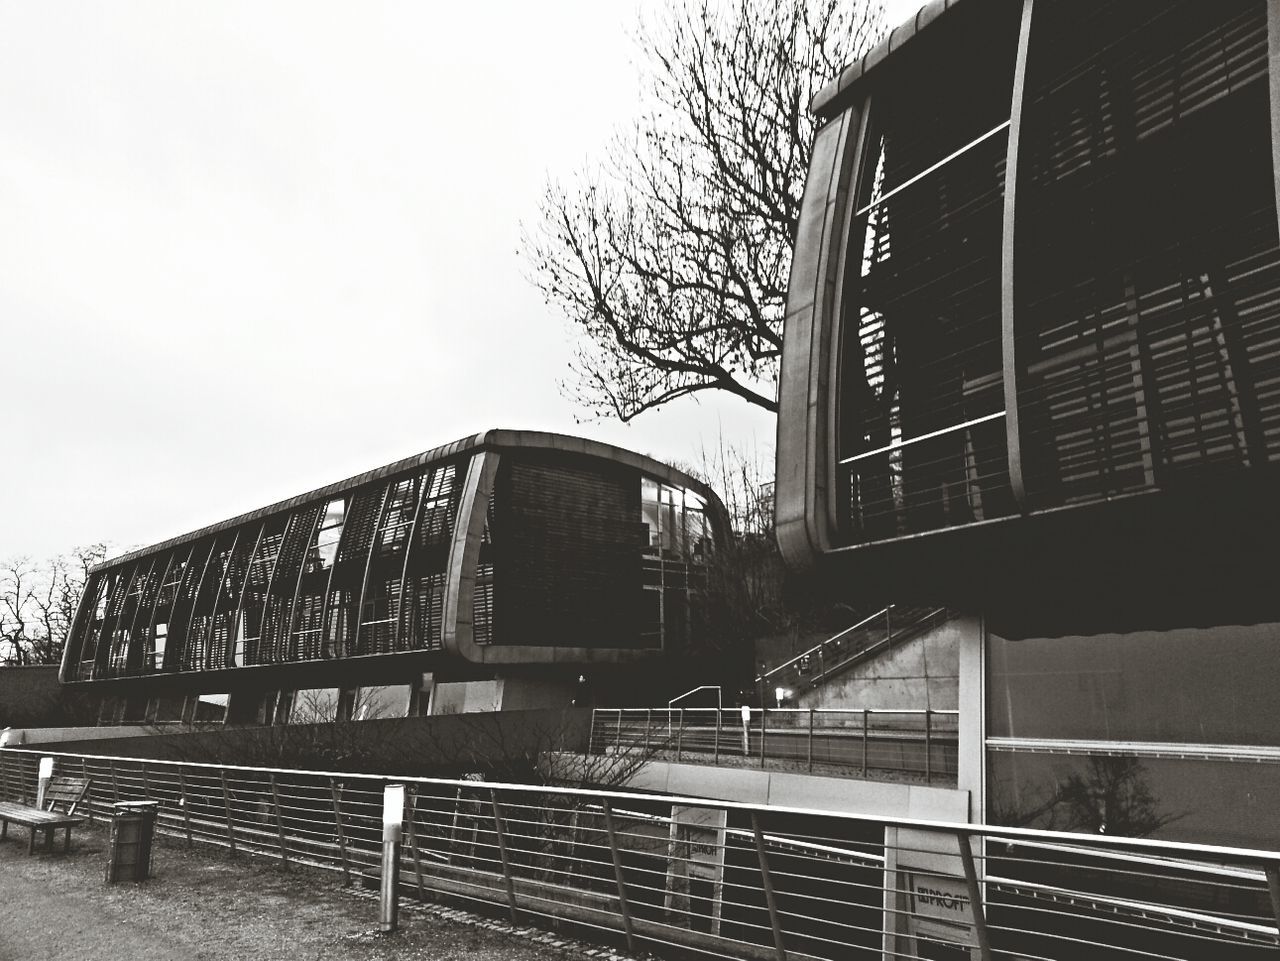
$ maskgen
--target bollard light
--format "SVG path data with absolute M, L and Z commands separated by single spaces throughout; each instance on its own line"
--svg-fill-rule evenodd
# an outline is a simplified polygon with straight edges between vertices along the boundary
M 383 810 L 383 846 L 380 891 L 380 908 L 379 929 L 381 933 L 391 933 L 397 929 L 398 917 L 398 891 L 400 848 L 406 793 L 405 785 L 394 784 L 384 787 Z

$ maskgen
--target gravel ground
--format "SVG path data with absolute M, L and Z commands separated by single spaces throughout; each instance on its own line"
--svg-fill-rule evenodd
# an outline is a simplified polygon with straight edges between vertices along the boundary
M 266 961 L 273 958 L 295 961 L 578 961 L 626 956 L 547 933 L 522 929 L 441 906 L 402 903 L 399 932 L 388 936 L 377 933 L 377 899 L 342 888 L 338 874 L 293 866 L 288 872 L 274 862 L 240 856 L 232 860 L 219 850 L 158 838 L 153 879 L 143 884 L 104 884 L 108 831 L 100 824 L 82 826 L 74 831 L 71 854 L 51 853 L 26 854 L 26 829 L 11 826 L 9 841 L 0 844 L 0 961 L 173 961 Z

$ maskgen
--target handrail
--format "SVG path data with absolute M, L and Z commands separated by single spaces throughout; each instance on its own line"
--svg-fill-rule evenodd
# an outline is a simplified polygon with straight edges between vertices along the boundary
M 1280 851 L 1190 842 L 1055 831 L 878 814 L 874 815 L 780 805 L 767 805 L 695 797 L 522 783 L 492 782 L 401 775 L 259 767 L 48 750 L 41 750 L 38 744 L 0 748 L 0 755 L 47 756 L 145 765 L 149 767 L 201 768 L 210 770 L 310 776 L 327 779 L 353 779 L 377 782 L 400 781 L 471 790 L 481 786 L 487 790 L 596 798 L 650 804 L 656 801 L 668 804 L 770 815 L 806 815 L 834 821 L 926 829 L 957 835 L 984 837 L 1000 841 L 1042 841 L 1062 845 L 1076 844 L 1091 848 L 1164 854 L 1179 852 L 1190 859 L 1214 859 L 1218 862 L 1253 863 L 1274 867 L 1280 864 Z
M 844 629 L 828 638 L 806 651 L 777 666 L 764 674 L 759 675 L 755 678 L 756 684 L 765 681 L 774 674 L 786 668 L 826 646 L 863 627 L 881 617 L 885 616 L 897 606 L 891 604 L 885 608 Z
M 669 709 L 678 701 L 690 696 L 703 690 L 709 690 L 713 689 L 717 691 L 717 709 L 723 709 L 722 689 L 720 685 L 700 685 L 668 701 L 668 707 Z M 689 710 L 696 710 L 696 708 L 692 708 Z

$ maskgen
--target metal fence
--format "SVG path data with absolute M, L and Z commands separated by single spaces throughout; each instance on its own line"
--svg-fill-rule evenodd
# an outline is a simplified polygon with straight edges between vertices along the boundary
M 521 923 L 568 922 L 583 936 L 675 953 L 739 959 L 955 958 L 1027 959 L 1223 959 L 1273 957 L 1280 948 L 1275 917 L 1280 904 L 1280 853 L 782 809 L 686 798 L 472 781 L 402 778 L 406 787 L 402 893 L 454 900 L 482 910 L 501 910 Z M 57 773 L 90 776 L 89 812 L 102 817 L 116 800 L 159 800 L 158 830 L 179 838 L 341 872 L 347 881 L 378 867 L 382 797 L 387 777 L 221 766 L 0 749 L 0 795 L 14 801 L 33 797 L 39 757 L 56 756 Z
M 588 751 L 598 755 L 638 751 L 679 761 L 720 765 L 778 766 L 811 772 L 833 770 L 841 774 L 883 772 L 913 775 L 928 782 L 955 783 L 958 746 L 958 711 L 862 709 L 746 709 L 692 708 L 641 708 L 633 709 L 594 709 Z

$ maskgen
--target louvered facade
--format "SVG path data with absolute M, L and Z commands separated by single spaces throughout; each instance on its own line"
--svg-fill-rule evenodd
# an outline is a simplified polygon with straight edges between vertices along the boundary
M 725 515 L 714 494 L 698 481 L 648 458 L 582 439 L 530 432 L 490 431 L 104 563 L 92 572 L 62 665 L 63 683 L 132 695 L 234 691 L 238 685 L 293 691 L 367 684 L 397 684 L 425 670 L 478 679 L 525 669 L 576 675 L 586 665 L 629 663 L 688 646 L 685 630 Z M 661 516 L 645 505 L 661 489 L 682 506 Z M 670 589 L 654 588 L 648 570 L 668 570 Z
M 1199 573 L 1218 566 L 1233 604 L 1255 589 L 1250 559 L 1278 533 L 1275 460 L 1280 456 L 1280 242 L 1276 224 L 1280 9 L 1261 0 L 1155 2 L 1151 0 L 954 0 L 931 4 L 819 94 L 813 106 L 824 122 L 814 143 L 790 286 L 780 402 L 777 499 L 780 543 L 793 564 L 840 563 L 880 586 L 910 578 L 934 597 L 950 588 L 966 599 L 1033 580 L 1030 598 L 1100 590 L 1108 597 L 1131 597 L 1135 577 L 1153 594 L 1193 588 Z

